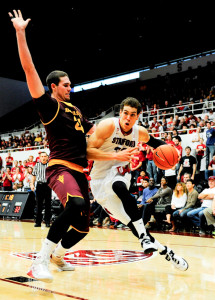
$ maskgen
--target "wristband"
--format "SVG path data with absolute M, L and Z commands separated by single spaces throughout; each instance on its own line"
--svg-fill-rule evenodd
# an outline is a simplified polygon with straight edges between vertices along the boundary
M 152 147 L 155 148 L 156 148 L 162 145 L 166 145 L 167 144 L 163 141 L 158 139 L 156 139 L 152 136 L 150 135 L 149 141 L 145 144 L 147 144 Z

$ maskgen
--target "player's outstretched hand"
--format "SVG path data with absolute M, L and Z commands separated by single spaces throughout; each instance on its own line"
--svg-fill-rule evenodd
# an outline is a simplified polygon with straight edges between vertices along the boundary
M 117 160 L 123 161 L 127 161 L 131 162 L 131 161 L 134 156 L 134 155 L 138 155 L 139 154 L 139 150 L 138 147 L 133 147 L 135 148 L 130 148 L 117 152 Z
M 20 10 L 16 11 L 17 10 L 13 10 L 13 13 L 10 12 L 8 13 L 10 17 L 14 27 L 17 30 L 24 30 L 27 26 L 31 19 L 29 18 L 26 20 L 23 19 L 22 14 Z

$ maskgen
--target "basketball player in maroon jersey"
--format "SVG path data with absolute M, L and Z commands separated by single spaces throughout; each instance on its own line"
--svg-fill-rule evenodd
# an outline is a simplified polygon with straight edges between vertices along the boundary
M 13 10 L 13 14 L 9 13 L 11 20 L 16 31 L 16 35 L 20 60 L 26 76 L 28 87 L 34 103 L 47 133 L 50 151 L 49 164 L 46 170 L 46 175 L 48 184 L 55 192 L 64 206 L 64 210 L 53 223 L 43 244 L 41 249 L 31 267 L 28 273 L 29 276 L 46 282 L 51 282 L 53 277 L 49 270 L 50 256 L 52 262 L 59 268 L 64 271 L 68 271 L 75 270 L 73 266 L 65 262 L 64 258 L 65 252 L 86 236 L 89 231 L 89 215 L 90 203 L 88 195 L 88 184 L 83 169 L 87 167 L 86 150 L 86 134 L 91 132 L 93 125 L 85 119 L 78 108 L 71 104 L 70 99 L 71 83 L 67 73 L 60 71 L 54 71 L 49 74 L 46 81 L 51 95 L 46 92 L 33 63 L 26 39 L 25 31 L 30 19 L 24 20 L 20 11 Z M 69 229 L 71 225 L 72 229 Z

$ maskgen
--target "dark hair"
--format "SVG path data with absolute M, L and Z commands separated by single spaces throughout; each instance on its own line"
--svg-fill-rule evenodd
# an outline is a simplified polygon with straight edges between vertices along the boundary
M 149 178 L 144 178 L 143 181 L 145 181 L 149 182 Z
M 194 184 L 194 180 L 192 179 L 188 179 L 187 182 L 192 182 L 190 183 Z
M 162 176 L 161 180 L 162 179 L 165 179 L 166 183 L 168 183 L 168 180 L 166 176 Z
M 57 70 L 53 71 L 48 75 L 46 79 L 46 83 L 50 92 L 52 92 L 51 84 L 53 83 L 57 85 L 59 84 L 60 80 L 61 77 L 65 77 L 65 76 L 69 77 L 67 73 L 63 71 L 62 71 Z
M 191 147 L 190 146 L 186 146 L 185 150 L 189 148 L 191 151 Z
M 139 101 L 135 98 L 131 97 L 128 97 L 122 101 L 120 105 L 120 110 L 122 111 L 124 107 L 124 106 L 128 106 L 133 107 L 137 109 L 137 114 L 139 114 L 141 112 L 142 108 L 142 107 Z

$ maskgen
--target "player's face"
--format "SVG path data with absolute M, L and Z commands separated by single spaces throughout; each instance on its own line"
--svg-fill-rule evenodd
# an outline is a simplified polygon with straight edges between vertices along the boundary
M 52 88 L 54 96 L 57 100 L 64 101 L 70 101 L 71 83 L 68 77 L 66 76 L 60 78 L 60 81 L 58 85 L 53 84 L 54 86 Z
M 138 119 L 139 115 L 137 113 L 137 109 L 133 107 L 128 106 L 124 106 L 122 110 L 120 110 L 120 124 L 122 128 L 125 132 L 129 131 L 134 125 L 135 123 Z

